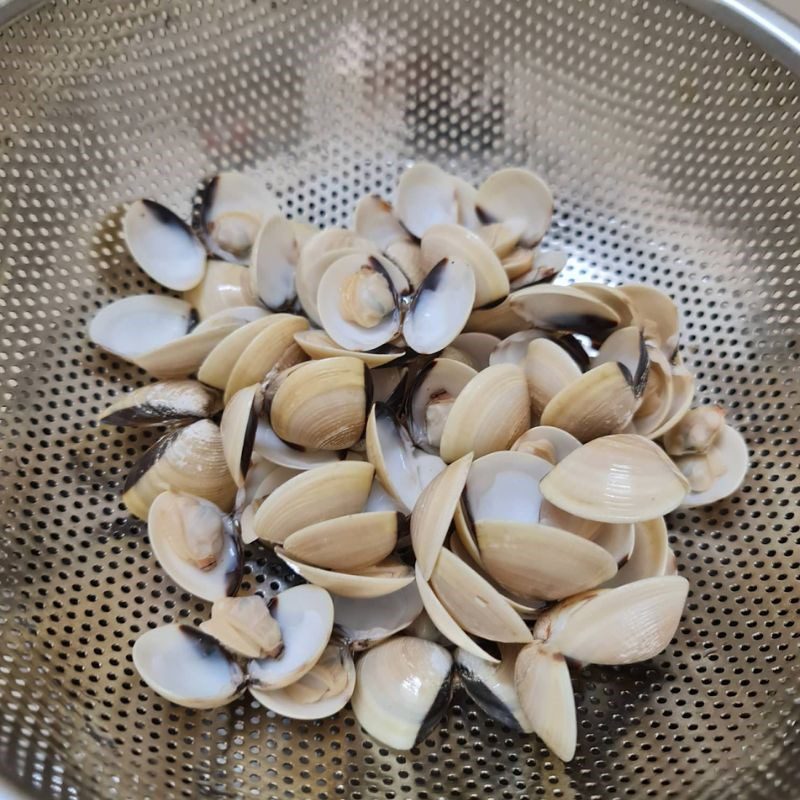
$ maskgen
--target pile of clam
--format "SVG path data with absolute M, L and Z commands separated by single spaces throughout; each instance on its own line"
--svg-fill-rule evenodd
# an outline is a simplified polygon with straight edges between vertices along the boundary
M 144 294 L 116 301 L 99 312 L 89 327 L 92 342 L 148 371 L 157 381 L 124 395 L 99 417 L 105 425 L 166 425 L 166 431 L 127 476 L 123 498 L 132 515 L 148 521 L 149 541 L 162 568 L 182 589 L 211 603 L 210 617 L 197 628 L 175 624 L 149 629 L 135 644 L 133 658 L 144 681 L 163 697 L 185 706 L 210 709 L 247 692 L 278 715 L 309 720 L 333 714 L 349 702 L 365 732 L 393 748 L 411 748 L 440 721 L 457 682 L 489 716 L 514 729 L 535 733 L 564 761 L 575 754 L 577 724 L 568 666 L 626 664 L 651 658 L 667 647 L 679 623 L 689 585 L 677 572 L 663 516 L 679 507 L 711 503 L 737 489 L 748 465 L 747 447 L 716 406 L 694 405 L 694 381 L 679 355 L 679 313 L 669 297 L 652 287 L 549 283 L 567 263 L 566 254 L 540 246 L 552 218 L 553 196 L 541 178 L 520 168 L 496 171 L 478 189 L 430 164 L 418 164 L 403 172 L 394 205 L 370 195 L 356 205 L 353 229 L 318 229 L 282 215 L 277 201 L 254 177 L 224 172 L 205 184 L 195 201 L 192 226 L 155 201 L 137 200 L 124 215 L 124 235 L 132 257 L 152 278 L 181 296 Z M 274 596 L 238 595 L 245 567 L 244 546 L 257 543 L 272 549 L 298 577 L 296 586 Z

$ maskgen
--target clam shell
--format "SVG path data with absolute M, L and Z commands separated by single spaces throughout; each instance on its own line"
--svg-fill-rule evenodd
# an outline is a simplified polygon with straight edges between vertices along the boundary
M 250 492 L 251 496 L 246 505 L 242 507 L 238 519 L 238 523 L 242 541 L 247 544 L 258 539 L 255 528 L 255 516 L 263 501 L 279 487 L 292 478 L 302 473 L 297 470 L 279 466 L 272 465 L 272 468 Z M 257 468 L 251 468 L 247 477 L 248 481 Z M 244 488 L 247 489 L 247 480 Z
M 520 220 L 513 220 L 509 223 L 498 222 L 482 225 L 475 230 L 478 235 L 500 259 L 504 259 L 517 247 L 524 225 Z
M 538 442 L 544 441 L 551 445 L 555 458 L 554 463 L 558 463 L 569 454 L 581 446 L 581 442 L 571 434 L 556 427 L 540 425 L 529 429 L 516 440 L 512 446 L 512 450 L 526 452 L 526 445 L 534 446 Z
M 193 288 L 184 292 L 183 297 L 197 312 L 200 320 L 205 320 L 225 309 L 242 307 L 257 303 L 256 297 L 249 290 L 249 272 L 246 267 L 221 260 L 209 259 L 203 279 Z
M 672 457 L 707 453 L 720 433 L 725 423 L 725 411 L 719 406 L 713 406 L 708 405 L 688 410 L 682 418 L 664 437 L 663 445 L 666 452 Z
M 225 459 L 234 482 L 240 487 L 244 485 L 246 475 L 250 465 L 258 421 L 257 408 L 260 398 L 260 391 L 257 384 L 240 390 L 232 397 L 225 408 L 220 423 L 220 431 Z
M 663 292 L 653 287 L 634 284 L 628 284 L 618 288 L 619 293 L 625 296 L 633 306 L 638 323 L 646 326 L 649 321 L 657 345 L 669 360 L 673 358 L 678 346 L 680 324 L 679 313 L 677 307 L 670 297 Z
M 476 332 L 459 334 L 448 347 L 442 352 L 442 356 L 461 361 L 474 369 L 479 371 L 489 366 L 491 354 L 500 342 L 499 338 L 491 334 Z
M 716 455 L 720 463 L 726 466 L 725 472 L 716 479 L 709 489 L 701 492 L 689 491 L 681 504 L 682 507 L 689 508 L 711 504 L 732 494 L 740 487 L 744 480 L 749 466 L 749 454 L 747 444 L 741 434 L 728 425 L 724 425 L 708 453 Z M 676 463 L 685 457 L 676 457 Z
M 417 238 L 421 238 L 432 226 L 442 223 L 457 223 L 459 219 L 459 210 L 455 184 L 453 178 L 435 165 L 426 163 L 416 163 L 402 174 L 398 183 L 395 205 L 395 213 L 407 231 Z
M 215 708 L 226 704 L 232 700 L 243 690 L 245 683 L 244 675 L 234 659 L 209 635 L 189 626 L 173 624 L 148 630 L 137 639 L 132 652 L 134 665 L 145 683 L 165 699 L 182 706 L 199 709 Z
M 450 526 L 460 497 L 465 485 L 472 460 L 472 454 L 467 454 L 447 467 L 434 478 L 421 494 L 414 507 L 410 522 L 411 540 L 416 559 L 425 580 L 430 579 Z
M 345 451 L 320 450 L 304 448 L 287 444 L 274 433 L 267 420 L 262 418 L 258 420 L 253 447 L 254 452 L 260 457 L 268 460 L 275 464 L 295 470 L 306 470 L 326 464 L 330 464 L 343 460 L 345 456 Z
M 409 749 L 423 740 L 435 726 L 446 710 L 452 690 L 452 657 L 444 647 L 426 640 L 404 636 L 389 640 L 368 651 L 358 660 L 356 687 L 352 697 L 352 706 L 355 717 L 367 733 L 390 747 L 398 749 Z
M 230 475 L 225 459 L 220 431 L 215 423 L 204 419 L 193 423 L 187 427 L 168 433 L 154 444 L 134 466 L 126 478 L 122 499 L 131 514 L 141 519 L 146 519 L 151 504 L 160 493 L 169 490 L 191 494 L 212 501 L 224 511 L 231 509 L 236 492 L 236 485 Z
M 444 549 L 440 552 L 430 579 L 431 588 L 456 622 L 467 632 L 479 637 L 501 642 L 531 642 L 532 635 L 520 616 L 491 584 L 449 550 Z
M 631 377 L 631 382 L 636 398 L 641 397 L 648 379 L 649 363 L 649 355 L 643 334 L 637 326 L 628 326 L 615 331 L 603 342 L 594 360 L 594 367 L 604 364 L 617 362 L 623 365 Z
M 635 543 L 635 525 L 628 523 L 601 523 L 590 537 L 592 542 L 606 551 L 618 567 L 622 567 L 629 559 L 634 549 Z
M 267 310 L 260 306 L 250 305 L 241 305 L 221 309 L 212 313 L 205 319 L 199 322 L 192 332 L 198 332 L 222 325 L 226 325 L 230 323 L 236 323 L 245 326 L 246 324 L 265 317 L 271 314 Z
M 640 400 L 632 422 L 632 427 L 636 433 L 652 438 L 650 434 L 658 429 L 667 419 L 672 407 L 674 384 L 671 366 L 661 351 L 656 348 L 648 348 L 649 367 L 647 377 Z
M 263 540 L 275 543 L 283 543 L 289 535 L 315 523 L 361 511 L 369 494 L 374 473 L 373 465 L 364 462 L 344 461 L 315 468 L 296 476 L 277 488 L 263 502 L 256 513 L 254 524 L 257 536 Z
M 535 327 L 545 330 L 577 331 L 592 336 L 598 336 L 606 334 L 619 325 L 619 316 L 614 310 L 593 296 L 571 286 L 557 286 L 540 284 L 515 291 L 510 297 L 511 310 Z
M 541 494 L 556 506 L 581 518 L 603 522 L 636 522 L 664 515 L 678 506 L 684 499 L 688 486 L 687 481 L 658 446 L 643 437 L 627 434 L 620 434 L 595 439 L 567 456 L 540 482 Z
M 475 523 L 478 546 L 484 568 L 500 585 L 523 599 L 557 600 L 598 586 L 617 573 L 617 562 L 603 547 L 569 532 L 537 523 L 483 520 Z
M 427 230 L 421 241 L 423 262 L 430 267 L 444 260 L 461 262 L 469 266 L 474 274 L 475 284 L 474 307 L 481 308 L 494 304 L 506 297 L 509 291 L 508 278 L 499 259 L 485 242 L 473 232 L 454 224 L 436 224 Z
M 634 535 L 635 539 L 633 550 L 628 560 L 609 581 L 603 584 L 603 588 L 612 588 L 648 578 L 670 574 L 672 554 L 669 545 L 667 528 L 663 516 L 655 519 L 636 523 Z
M 672 367 L 671 382 L 671 399 L 667 410 L 657 427 L 648 431 L 646 435 L 650 439 L 656 439 L 662 436 L 678 424 L 690 407 L 694 398 L 695 388 L 694 376 L 684 367 L 682 361 L 679 359 Z
M 205 272 L 206 256 L 204 248 L 187 224 L 168 208 L 152 200 L 142 199 L 129 205 L 122 220 L 123 235 L 130 253 L 139 266 L 152 278 L 166 288 L 177 291 L 191 289 L 201 281 Z
M 287 442 L 301 447 L 322 450 L 341 450 L 350 448 L 362 437 L 366 423 L 366 416 L 371 404 L 371 387 L 368 367 L 360 360 L 352 357 L 336 357 L 299 364 L 283 376 L 272 399 L 270 411 L 270 423 L 276 435 Z
M 116 356 L 131 361 L 141 354 L 172 342 L 185 336 L 194 320 L 192 308 L 186 301 L 166 296 L 141 294 L 122 298 L 102 308 L 93 318 L 89 326 L 89 338 L 96 345 Z
M 571 356 L 559 345 L 547 338 L 536 338 L 528 344 L 523 366 L 530 397 L 532 418 L 539 419 L 550 402 L 563 390 L 582 377 L 581 369 Z
M 486 222 L 504 222 L 519 228 L 521 241 L 530 248 L 541 240 L 549 227 L 553 214 L 554 202 L 552 192 L 545 182 L 533 172 L 519 168 L 507 168 L 498 171 L 489 176 L 478 189 L 476 200 L 478 216 Z
M 477 374 L 464 388 L 457 397 L 447 418 L 441 438 L 440 455 L 445 462 L 452 462 L 472 451 L 478 457 L 494 451 L 505 449 L 530 426 L 530 411 L 527 385 L 523 371 L 512 364 L 501 364 L 488 367 Z
M 406 277 L 411 288 L 418 287 L 427 273 L 420 246 L 416 241 L 404 240 L 395 242 L 386 249 L 385 254 L 390 260 L 396 264 Z
M 377 195 L 365 195 L 356 204 L 353 220 L 353 228 L 357 235 L 372 242 L 382 251 L 386 252 L 390 246 L 398 242 L 410 241 L 409 233 L 395 215 L 393 211 L 392 205 Z
M 530 259 L 525 259 L 519 249 L 510 255 L 508 259 L 503 261 L 504 268 L 508 275 L 510 269 L 518 270 L 523 263 L 530 263 L 529 269 L 511 280 L 511 290 L 515 291 L 525 287 L 551 281 L 566 267 L 568 260 L 568 254 L 560 250 L 554 250 L 546 251 L 537 246 L 530 253 Z M 516 252 L 516 262 L 512 260 Z
M 282 636 L 277 621 L 271 616 L 270 611 L 273 601 L 266 601 L 258 595 L 219 598 L 212 603 L 211 618 L 202 622 L 199 629 L 212 636 L 231 652 L 246 658 L 258 658 L 275 657 L 280 654 L 283 648 Z
M 520 704 L 534 731 L 554 754 L 564 762 L 571 761 L 575 754 L 577 735 L 576 708 L 567 663 L 562 655 L 541 642 L 536 641 L 523 648 L 517 657 L 514 674 L 514 681 Z
M 482 224 L 477 214 L 476 205 L 477 189 L 469 182 L 457 175 L 453 175 L 451 178 L 454 184 L 455 190 L 456 200 L 458 208 L 458 224 L 473 231 L 478 229 Z
M 355 351 L 342 348 L 321 330 L 306 330 L 295 334 L 295 342 L 313 359 L 323 359 L 338 356 L 348 356 L 357 358 L 363 361 L 368 367 L 372 368 L 384 366 L 405 355 L 404 350 L 387 347 L 371 352 Z
M 619 327 L 626 327 L 636 323 L 636 315 L 632 303 L 625 294 L 621 293 L 621 287 L 613 287 L 603 284 L 587 282 L 577 282 L 572 286 L 584 293 L 592 296 L 614 310 L 620 319 Z
M 326 589 L 336 595 L 351 598 L 377 598 L 399 591 L 413 582 L 414 577 L 410 568 L 393 558 L 387 559 L 373 566 L 357 572 L 339 572 L 309 565 L 291 558 L 283 552 L 282 548 L 277 547 L 275 552 L 292 570 L 310 583 Z
M 542 339 L 548 336 L 546 332 L 535 329 L 518 331 L 501 340 L 490 357 L 490 364 L 512 363 L 523 368 L 530 344 L 535 340 Z
M 218 393 L 195 380 L 173 380 L 146 385 L 125 394 L 105 409 L 98 417 L 98 422 L 102 424 L 137 427 L 160 425 L 167 423 L 189 422 L 213 416 L 221 407 L 221 399 Z
M 337 571 L 359 571 L 375 565 L 390 555 L 397 544 L 398 526 L 402 517 L 394 511 L 375 511 L 348 515 L 318 522 L 293 533 L 286 538 L 283 545 L 284 552 L 291 558 L 301 561 L 309 565 Z
M 250 257 L 249 282 L 250 292 L 272 311 L 281 311 L 291 307 L 296 297 L 295 282 L 295 268 L 298 261 L 301 246 L 298 238 L 301 233 L 293 222 L 280 215 L 275 215 L 266 219 L 259 230 L 254 243 Z
M 633 418 L 636 406 L 636 399 L 629 372 L 617 362 L 609 362 L 596 367 L 581 375 L 563 388 L 548 402 L 541 414 L 541 424 L 563 429 L 583 442 L 624 431 Z

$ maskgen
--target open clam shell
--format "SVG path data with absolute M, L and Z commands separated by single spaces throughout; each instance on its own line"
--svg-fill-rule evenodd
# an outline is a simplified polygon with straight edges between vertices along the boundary
M 249 289 L 249 271 L 246 267 L 221 260 L 208 259 L 204 277 L 197 285 L 183 294 L 183 298 L 192 305 L 197 312 L 200 320 L 203 321 L 223 310 L 258 304 L 256 298 Z
M 564 609 L 557 605 L 537 622 L 537 638 L 541 631 L 549 631 L 548 643 L 551 648 L 579 662 L 610 665 L 628 664 L 649 659 L 662 652 L 670 642 L 680 621 L 689 588 L 688 580 L 678 576 L 662 576 L 637 581 L 616 588 L 597 590 L 578 603 L 568 601 Z
M 501 364 L 488 367 L 477 374 L 459 393 L 447 417 L 441 437 L 440 452 L 443 461 L 450 463 L 472 451 L 477 457 L 506 448 L 530 426 L 530 408 L 527 384 L 522 369 L 511 364 Z
M 133 657 L 134 665 L 145 683 L 161 696 L 173 703 L 190 708 L 207 709 L 219 707 L 233 700 L 245 687 L 245 677 L 235 660 L 213 637 L 195 628 L 185 625 L 171 624 L 149 630 L 139 637 L 133 647 Z
M 364 650 L 406 628 L 423 612 L 423 604 L 415 582 L 411 582 L 405 587 L 395 592 L 375 598 L 364 599 L 333 596 L 334 610 L 334 623 L 339 633 L 354 651 Z
M 353 228 L 356 234 L 373 242 L 381 251 L 386 252 L 396 242 L 410 241 L 409 233 L 395 215 L 391 204 L 377 195 L 364 195 L 356 205 L 353 218 Z
M 669 544 L 667 528 L 663 516 L 654 519 L 636 523 L 634 527 L 635 542 L 630 556 L 626 562 L 610 580 L 603 584 L 603 588 L 612 588 L 647 578 L 663 576 L 669 574 L 672 566 L 672 554 Z
M 200 321 L 194 330 L 196 332 L 232 323 L 240 324 L 243 326 L 258 319 L 264 318 L 271 313 L 261 306 L 251 305 L 240 305 L 220 309 L 210 314 L 207 318 Z
M 568 262 L 568 254 L 561 250 L 544 250 L 538 246 L 530 250 L 518 248 L 503 260 L 503 266 L 511 280 L 511 288 L 512 292 L 525 287 L 552 281 L 566 266 Z
M 347 356 L 330 358 L 302 363 L 280 376 L 277 390 L 272 398 L 269 415 L 272 429 L 281 439 L 296 446 L 318 450 L 346 450 L 360 440 L 364 433 L 367 413 L 371 406 L 371 388 L 369 368 L 359 359 Z
M 511 451 L 517 451 L 537 456 L 553 464 L 557 464 L 570 453 L 577 449 L 581 446 L 581 442 L 571 434 L 558 428 L 540 425 L 531 428 L 520 436 L 511 447 Z
M 250 693 L 259 703 L 283 717 L 301 720 L 309 720 L 326 718 L 340 711 L 350 699 L 354 691 L 356 682 L 356 671 L 352 656 L 346 646 L 339 642 L 330 642 L 312 669 L 292 684 L 281 689 L 263 690 L 250 686 Z
M 330 464 L 343 460 L 346 455 L 346 451 L 321 450 L 304 448 L 288 444 L 274 433 L 267 420 L 262 417 L 258 421 L 252 450 L 260 457 L 268 460 L 275 464 L 295 470 L 308 470 L 326 464 Z
M 198 194 L 193 215 L 193 224 L 209 252 L 224 260 L 246 264 L 258 233 L 265 220 L 281 213 L 276 198 L 255 177 L 235 172 L 222 172 L 205 183 Z
M 430 267 L 444 260 L 460 262 L 467 265 L 473 271 L 475 283 L 474 304 L 475 308 L 481 308 L 495 304 L 504 299 L 509 294 L 509 281 L 499 259 L 487 244 L 476 234 L 458 225 L 448 224 L 441 224 L 430 227 L 422 238 L 421 244 L 423 261 Z
M 581 369 L 565 349 L 555 342 L 546 338 L 534 338 L 529 342 L 523 361 L 523 367 L 530 397 L 532 419 L 538 420 L 551 401 L 561 392 L 582 377 Z
M 256 513 L 265 499 L 280 486 L 301 473 L 297 470 L 275 465 L 268 462 L 260 462 L 267 463 L 270 469 L 264 473 L 259 463 L 249 469 L 244 488 L 238 489 L 236 502 L 238 517 L 238 525 L 242 541 L 247 544 L 255 541 L 258 537 L 255 530 L 255 517 Z M 261 473 L 261 479 L 254 485 L 250 485 L 251 479 L 255 479 Z
M 598 586 L 617 573 L 617 561 L 602 546 L 567 531 L 537 523 L 525 522 L 511 522 L 486 519 L 475 523 L 477 541 L 483 567 L 500 585 L 523 599 L 558 600 Z
M 105 409 L 98 417 L 98 422 L 102 424 L 137 427 L 189 422 L 213 416 L 221 409 L 221 398 L 218 393 L 197 381 L 191 380 L 173 380 L 146 385 L 124 395 Z
M 497 171 L 488 177 L 479 188 L 475 199 L 479 218 L 486 222 L 501 222 L 519 229 L 519 239 L 525 245 L 531 247 L 538 243 L 544 236 L 550 224 L 553 215 L 554 203 L 552 192 L 545 182 L 535 173 L 519 168 L 508 168 Z
M 149 276 L 166 288 L 178 291 L 189 290 L 201 281 L 205 272 L 206 256 L 204 248 L 187 224 L 168 208 L 152 200 L 142 199 L 129 205 L 122 220 L 123 235 L 128 248 L 135 261 Z
M 358 659 L 356 688 L 352 698 L 352 708 L 357 720 L 367 733 L 390 747 L 401 749 L 409 749 L 423 740 L 443 716 L 449 702 L 452 690 L 452 657 L 444 647 L 429 641 L 412 637 L 401 636 L 380 644 L 368 651 Z
M 594 360 L 594 367 L 607 363 L 618 363 L 623 365 L 630 376 L 630 381 L 636 398 L 642 397 L 648 379 L 649 363 L 649 355 L 643 334 L 637 326 L 629 326 L 615 330 L 603 343 Z
M 479 371 L 490 365 L 491 355 L 500 342 L 499 338 L 490 334 L 474 332 L 459 334 L 447 348 L 442 352 L 441 356 L 462 362 L 475 370 Z
M 677 307 L 669 296 L 654 287 L 635 284 L 629 284 L 619 287 L 618 291 L 628 299 L 633 307 L 636 317 L 636 322 L 644 328 L 646 338 L 650 340 L 663 351 L 668 360 L 672 360 L 678 347 L 680 321 Z
M 375 511 L 348 515 L 318 522 L 293 533 L 286 538 L 283 544 L 284 551 L 290 557 L 310 565 L 337 571 L 359 571 L 377 564 L 392 553 L 397 543 L 398 527 L 402 517 L 395 511 Z
M 684 365 L 679 354 L 671 368 L 671 389 L 669 405 L 660 422 L 654 429 L 651 425 L 646 435 L 651 439 L 656 439 L 664 435 L 679 423 L 689 409 L 694 399 L 695 387 L 694 377 Z M 635 420 L 635 424 L 639 427 L 641 422 Z
M 328 644 L 333 627 L 333 604 L 329 593 L 320 587 L 311 585 L 301 585 L 286 590 L 273 598 L 272 613 L 280 628 L 283 642 L 283 649 L 278 657 L 251 660 L 246 667 L 251 686 L 259 690 L 274 690 L 288 686 L 301 678 L 314 667 Z
M 269 613 L 274 601 L 266 601 L 258 595 L 242 597 L 226 597 L 215 600 L 212 606 L 211 618 L 201 623 L 200 629 L 212 636 L 230 651 L 246 658 L 273 658 L 278 656 L 284 648 L 279 624 Z
M 434 478 L 422 493 L 414 506 L 410 524 L 411 540 L 416 560 L 424 578 L 428 580 L 432 574 L 454 516 L 455 510 L 465 485 L 472 461 L 472 454 L 467 454 L 447 467 Z
M 263 501 L 256 513 L 254 525 L 258 537 L 267 541 L 282 544 L 290 534 L 316 523 L 361 511 L 369 494 L 375 469 L 367 462 L 343 461 L 308 470 L 282 484 Z
M 529 346 L 534 340 L 544 339 L 548 336 L 547 332 L 536 329 L 518 331 L 501 340 L 490 356 L 490 364 L 510 363 L 522 367 L 524 366 Z
M 130 513 L 141 519 L 146 519 L 151 504 L 160 493 L 169 490 L 188 493 L 213 502 L 225 512 L 231 509 L 236 492 L 236 485 L 232 479 L 225 459 L 219 427 L 209 420 L 202 419 L 180 430 L 170 432 L 156 442 L 133 467 L 126 478 L 122 498 Z
M 301 232 L 293 222 L 279 214 L 266 219 L 257 233 L 250 256 L 249 287 L 253 296 L 258 297 L 267 308 L 273 311 L 282 311 L 290 308 L 296 299 L 295 278 L 295 268 L 299 259 Z
M 293 571 L 310 583 L 326 589 L 333 594 L 349 598 L 377 598 L 400 591 L 414 581 L 414 575 L 410 568 L 394 557 L 390 557 L 377 564 L 357 572 L 344 572 L 326 569 L 303 563 L 286 555 L 281 548 L 277 547 L 275 552 Z
M 581 518 L 603 522 L 637 522 L 663 515 L 680 505 L 686 495 L 688 484 L 685 478 L 658 446 L 638 435 L 620 434 L 595 439 L 567 456 L 540 482 L 541 494 L 556 506 Z
M 533 327 L 529 321 L 521 317 L 512 306 L 510 296 L 508 296 L 498 304 L 490 307 L 474 309 L 467 322 L 465 328 L 465 332 L 479 332 L 497 336 L 501 338 L 509 336 L 522 330 Z
M 619 316 L 613 309 L 595 297 L 571 286 L 557 286 L 545 284 L 538 284 L 514 292 L 510 297 L 510 305 L 513 311 L 533 326 L 544 330 L 573 331 L 596 337 L 604 336 L 619 325 Z
M 461 684 L 467 693 L 482 710 L 491 718 L 514 730 L 531 734 L 533 728 L 521 706 L 514 681 L 515 665 L 520 648 L 518 645 L 503 644 L 499 646 L 501 661 L 497 664 L 490 663 L 460 648 L 455 651 L 454 660 Z
M 329 337 L 323 330 L 306 330 L 295 334 L 295 342 L 313 359 L 322 359 L 340 356 L 346 356 L 355 357 L 361 360 L 370 368 L 382 367 L 404 356 L 405 352 L 401 349 L 388 346 L 382 347 L 370 352 L 348 350 L 340 346 Z
M 240 390 L 232 397 L 225 408 L 220 423 L 220 431 L 225 459 L 232 477 L 238 487 L 243 486 L 251 461 L 258 421 L 258 407 L 260 403 L 260 389 L 257 384 Z
M 725 424 L 725 411 L 719 406 L 703 406 L 689 410 L 682 418 L 664 437 L 664 448 L 671 457 L 702 454 L 706 454 L 714 444 Z
M 243 576 L 244 560 L 242 549 L 230 520 L 214 503 L 192 495 L 166 491 L 157 496 L 150 507 L 147 519 L 149 540 L 160 566 L 181 588 L 202 599 L 212 601 L 235 594 Z
M 570 761 L 574 756 L 577 738 L 576 709 L 568 667 L 564 656 L 542 642 L 536 641 L 521 649 L 517 657 L 514 673 L 514 682 L 520 704 L 533 730 L 556 756 L 566 762 Z
M 416 163 L 402 174 L 398 183 L 395 204 L 395 213 L 407 231 L 417 238 L 421 238 L 432 226 L 442 223 L 457 223 L 459 219 L 459 208 L 455 183 L 452 177 L 435 165 L 427 163 Z
M 709 487 L 702 491 L 689 491 L 680 505 L 688 508 L 711 504 L 734 493 L 743 483 L 749 464 L 749 454 L 746 442 L 740 433 L 728 425 L 724 425 L 706 455 L 699 457 L 707 459 L 713 458 L 719 466 L 718 476 L 714 478 Z M 683 469 L 683 461 L 698 457 L 690 455 L 688 456 L 678 456 L 674 459 L 679 468 Z
M 658 430 L 661 425 L 665 422 L 672 409 L 675 380 L 673 382 L 672 367 L 659 348 L 649 347 L 648 352 L 649 365 L 646 380 L 632 422 L 633 432 L 652 438 L 651 433 Z
M 440 351 L 454 340 L 462 330 L 470 314 L 474 301 L 476 288 L 474 272 L 465 262 L 452 258 L 439 261 L 432 267 L 411 298 L 402 327 L 403 336 L 408 346 L 418 353 L 430 354 Z
M 629 326 L 637 323 L 637 317 L 631 300 L 621 291 L 621 287 L 612 287 L 604 284 L 588 282 L 577 282 L 572 286 L 584 293 L 592 296 L 614 310 L 618 315 L 620 328 Z
M 122 298 L 102 308 L 93 318 L 89 326 L 89 338 L 93 343 L 116 356 L 131 361 L 141 354 L 184 337 L 196 320 L 191 306 L 186 301 L 162 295 L 141 294 Z

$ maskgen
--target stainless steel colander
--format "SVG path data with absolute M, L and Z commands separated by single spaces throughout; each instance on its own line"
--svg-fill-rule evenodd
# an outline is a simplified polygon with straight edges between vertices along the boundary
M 0 770 L 24 796 L 55 798 L 464 798 L 792 798 L 800 795 L 800 742 L 797 737 L 800 432 L 797 355 L 800 350 L 800 81 L 739 34 L 673 0 L 59 0 L 39 7 L 0 32 Z M 87 344 L 86 320 L 114 297 L 154 287 L 127 256 L 118 230 L 121 204 L 142 195 L 159 197 L 188 216 L 190 196 L 199 179 L 225 166 L 258 171 L 281 196 L 287 210 L 321 224 L 346 223 L 356 197 L 370 190 L 388 195 L 404 165 L 428 158 L 474 181 L 509 163 L 531 166 L 545 175 L 559 198 L 551 239 L 570 251 L 567 279 L 648 281 L 672 293 L 683 309 L 685 358 L 698 376 L 700 394 L 724 404 L 751 447 L 752 468 L 741 492 L 711 508 L 677 513 L 670 519 L 673 547 L 693 591 L 676 642 L 661 658 L 629 668 L 589 668 L 574 676 L 579 722 L 579 755 L 565 768 L 537 739 L 513 735 L 460 695 L 440 727 L 415 752 L 395 753 L 365 738 L 349 712 L 315 723 L 289 723 L 246 699 L 213 712 L 180 710 L 148 691 L 132 668 L 131 644 L 150 622 L 203 619 L 207 607 L 180 590 L 158 569 L 141 526 L 128 520 L 119 499 L 120 481 L 153 436 L 95 427 L 92 417 L 121 389 L 145 377 Z M 800 47 L 790 33 L 748 21 L 743 0 L 696 0 L 800 67 Z M 258 547 L 250 552 L 248 585 L 277 590 L 287 579 Z

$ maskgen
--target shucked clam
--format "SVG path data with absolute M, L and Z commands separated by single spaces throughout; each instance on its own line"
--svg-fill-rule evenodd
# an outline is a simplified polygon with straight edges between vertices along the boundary
M 133 202 L 124 225 L 129 249 L 144 270 L 183 298 L 144 295 L 120 300 L 99 312 L 89 328 L 92 341 L 162 380 L 121 397 L 100 418 L 110 424 L 170 426 L 127 478 L 124 499 L 132 514 L 148 518 L 150 543 L 161 566 L 181 588 L 214 605 L 199 629 L 170 626 L 145 633 L 133 656 L 143 678 L 166 699 L 204 709 L 232 700 L 244 690 L 277 715 L 309 720 L 335 713 L 349 701 L 365 732 L 391 747 L 411 747 L 429 732 L 445 709 L 452 684 L 453 645 L 462 683 L 485 712 L 515 729 L 536 732 L 555 755 L 569 760 L 579 741 L 569 670 L 583 663 L 624 664 L 658 655 L 678 627 L 689 584 L 677 575 L 664 515 L 678 507 L 711 502 L 736 490 L 747 468 L 747 446 L 716 407 L 692 407 L 696 386 L 679 348 L 679 311 L 666 293 L 648 286 L 548 285 L 566 267 L 567 257 L 544 241 L 553 212 L 553 193 L 538 176 L 524 169 L 501 169 L 476 187 L 432 164 L 418 164 L 404 172 L 393 204 L 370 195 L 357 204 L 353 229 L 314 227 L 283 215 L 261 179 L 224 172 L 206 185 L 195 203 L 194 233 L 169 210 L 150 201 Z M 244 569 L 243 544 L 270 549 L 303 584 L 270 599 L 236 595 Z

